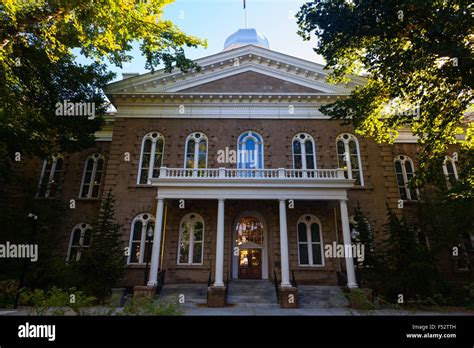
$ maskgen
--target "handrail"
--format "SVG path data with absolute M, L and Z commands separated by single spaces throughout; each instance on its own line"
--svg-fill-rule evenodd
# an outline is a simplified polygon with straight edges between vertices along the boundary
M 278 304 L 279 302 L 280 304 L 280 297 L 278 283 L 277 274 L 275 270 L 274 271 L 274 283 L 276 294 Z
M 224 302 L 226 306 L 227 304 L 228 293 L 229 281 L 229 276 L 227 273 L 227 276 L 225 284 L 225 295 Z
M 209 271 L 208 283 L 208 287 L 211 286 L 212 282 L 212 278 L 211 280 L 212 274 L 212 270 Z
M 294 275 L 294 270 L 291 270 L 292 277 L 291 281 L 291 285 L 296 288 L 298 287 L 296 280 L 295 273 Z
M 281 168 L 251 169 L 229 168 L 199 168 L 195 169 L 185 168 L 173 168 L 161 167 L 159 173 L 159 179 L 195 179 L 199 180 L 206 179 L 240 179 L 244 180 L 253 179 L 273 179 L 306 180 L 310 179 L 325 180 L 336 180 L 345 179 L 343 168 L 331 169 L 291 169 Z

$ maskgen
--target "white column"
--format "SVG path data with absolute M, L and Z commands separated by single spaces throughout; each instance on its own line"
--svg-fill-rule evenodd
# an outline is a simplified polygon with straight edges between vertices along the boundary
M 291 287 L 289 279 L 289 271 L 288 248 L 287 223 L 286 210 L 286 203 L 284 199 L 279 199 L 279 207 L 280 229 L 280 238 L 281 260 L 281 287 Z
M 342 223 L 343 239 L 345 246 L 345 250 L 349 250 L 347 246 L 351 246 L 351 241 L 350 228 L 348 214 L 347 204 L 347 200 L 340 200 L 341 221 Z M 353 259 L 352 255 L 346 255 L 345 259 L 347 276 L 347 284 L 348 288 L 357 288 Z
M 218 212 L 217 227 L 216 250 L 215 278 L 214 286 L 220 286 L 220 287 L 224 286 L 223 278 L 224 268 L 224 199 L 218 199 Z
M 147 286 L 155 286 L 158 284 L 157 280 L 159 264 L 160 257 L 161 243 L 161 239 L 163 220 L 163 212 L 164 202 L 163 198 L 158 198 L 156 214 L 155 226 L 153 240 L 153 245 L 151 262 L 149 280 Z

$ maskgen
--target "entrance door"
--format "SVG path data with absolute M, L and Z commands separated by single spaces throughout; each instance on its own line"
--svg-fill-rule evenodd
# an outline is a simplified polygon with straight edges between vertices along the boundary
M 239 255 L 239 279 L 262 279 L 261 254 L 261 249 L 241 249 Z

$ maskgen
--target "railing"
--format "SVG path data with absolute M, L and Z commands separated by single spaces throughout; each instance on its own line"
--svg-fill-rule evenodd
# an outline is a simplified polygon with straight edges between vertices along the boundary
M 274 284 L 276 293 L 277 301 L 279 304 L 280 302 L 280 296 L 278 284 L 277 274 L 275 270 L 274 271 Z
M 294 270 L 292 270 L 291 273 L 292 277 L 291 281 L 291 285 L 296 288 L 297 288 L 298 284 L 297 286 L 296 278 L 294 272 Z
M 224 301 L 225 299 L 225 305 L 227 305 L 228 292 L 229 282 L 229 276 L 227 273 L 227 276 L 225 284 L 225 296 Z
M 336 169 L 286 169 L 282 168 L 274 169 L 246 169 L 224 168 L 206 168 L 198 169 L 176 168 L 172 168 L 160 167 L 159 179 L 195 178 L 196 179 L 252 179 L 280 179 L 303 180 L 311 179 L 324 180 L 329 180 L 344 179 L 344 169 L 340 168 Z

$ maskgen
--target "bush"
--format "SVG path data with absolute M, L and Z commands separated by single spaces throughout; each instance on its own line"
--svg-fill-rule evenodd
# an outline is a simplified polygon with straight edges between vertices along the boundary
M 167 316 L 180 315 L 183 313 L 179 308 L 178 303 L 168 302 L 162 302 L 157 304 L 154 299 L 143 296 L 134 298 L 124 307 L 124 314 L 127 315 L 155 316 Z
M 5 280 L 1 280 L 0 283 L 0 308 L 12 308 L 18 291 L 18 281 L 16 280 L 9 279 Z
M 51 314 L 56 315 L 64 315 L 67 310 L 72 310 L 77 315 L 83 315 L 83 309 L 92 305 L 96 301 L 96 297 L 88 297 L 82 292 L 72 288 L 67 291 L 54 287 L 50 291 L 46 292 L 40 289 L 30 290 L 26 289 L 22 289 L 20 295 L 20 303 L 26 306 L 30 306 L 28 313 L 36 315 L 47 315 L 51 309 L 52 310 Z
M 375 309 L 375 307 L 371 299 L 371 298 L 370 294 L 366 291 L 369 289 L 361 289 L 357 288 L 355 289 L 351 289 L 346 295 L 348 299 L 350 307 L 355 309 L 362 310 L 371 310 Z

